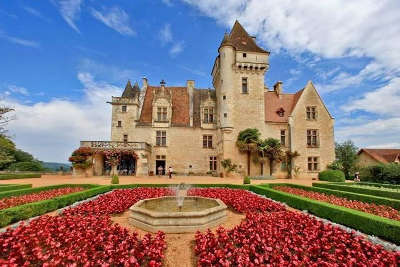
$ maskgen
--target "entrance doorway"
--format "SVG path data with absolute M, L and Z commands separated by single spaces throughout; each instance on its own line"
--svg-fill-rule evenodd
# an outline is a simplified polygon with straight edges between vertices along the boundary
M 122 154 L 121 157 L 120 163 L 118 166 L 118 170 L 120 175 L 135 175 L 136 173 L 136 158 L 130 154 Z
M 158 175 L 165 175 L 166 171 L 165 169 L 166 167 L 166 161 L 164 160 L 156 160 L 156 166 L 155 173 Z M 159 171 L 159 168 L 161 165 L 162 169 L 161 173 L 160 174 L 161 167 Z

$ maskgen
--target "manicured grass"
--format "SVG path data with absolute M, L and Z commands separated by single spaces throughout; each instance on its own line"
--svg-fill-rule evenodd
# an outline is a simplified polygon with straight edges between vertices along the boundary
M 268 185 L 257 186 L 253 185 L 249 189 L 258 194 L 264 195 L 277 201 L 283 202 L 292 207 L 301 210 L 306 210 L 315 215 L 329 220 L 336 223 L 342 224 L 361 231 L 368 234 L 374 235 L 395 243 L 400 245 L 400 222 L 388 219 L 363 212 L 314 200 L 279 191 L 272 188 Z M 292 186 L 287 184 L 280 184 L 283 185 Z
M 321 183 L 312 183 L 313 187 L 316 187 L 336 190 L 357 193 L 366 195 L 377 196 L 388 198 L 396 199 L 400 200 L 400 190 L 399 192 L 393 191 L 396 189 L 386 188 L 385 187 L 382 191 L 379 187 L 369 186 L 368 184 L 368 187 L 363 187 L 363 185 L 358 186 L 357 184 L 349 185 L 336 184 L 326 183 L 325 184 Z
M 0 192 L 15 190 L 25 189 L 30 188 L 32 188 L 32 184 L 19 185 L 15 184 L 3 184 L 5 185 L 0 185 Z
M 8 173 L 6 174 L 0 174 L 0 180 L 20 179 L 35 178 L 41 178 L 41 174 L 39 173 Z

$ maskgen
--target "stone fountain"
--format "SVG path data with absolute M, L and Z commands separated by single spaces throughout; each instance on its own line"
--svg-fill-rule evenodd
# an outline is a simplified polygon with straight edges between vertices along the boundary
M 194 232 L 198 230 L 202 230 L 219 225 L 226 219 L 227 213 L 226 211 L 227 207 L 221 200 L 194 196 L 187 196 L 188 185 L 181 184 L 174 188 L 175 196 L 170 196 L 146 199 L 139 201 L 130 208 L 130 215 L 129 222 L 135 226 L 150 232 L 162 231 L 168 233 L 185 233 Z

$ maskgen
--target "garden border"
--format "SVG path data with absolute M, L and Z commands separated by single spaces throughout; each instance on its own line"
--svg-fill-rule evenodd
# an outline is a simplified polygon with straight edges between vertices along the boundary
M 305 210 L 317 216 L 352 228 L 364 232 L 365 234 L 369 234 L 380 237 L 388 241 L 390 241 L 398 245 L 400 244 L 400 222 L 348 208 L 342 207 L 319 201 L 275 190 L 268 185 L 292 185 L 290 184 L 266 184 L 264 185 L 253 185 L 249 188 L 253 192 L 287 204 L 289 206 L 301 210 Z
M 0 192 L 10 191 L 24 189 L 32 188 L 32 184 L 20 184 L 22 185 L 16 184 L 4 184 L 0 185 Z
M 0 199 L 7 197 L 14 196 L 18 196 L 33 193 L 35 193 L 48 190 L 61 188 L 68 187 L 78 187 L 91 188 L 99 186 L 95 184 L 60 184 L 58 185 L 44 186 L 40 187 L 28 188 L 13 190 L 2 192 L 0 192 Z
M 15 222 L 22 220 L 27 219 L 53 211 L 64 207 L 72 204 L 78 201 L 86 199 L 94 196 L 111 190 L 110 186 L 106 185 L 102 186 L 94 185 L 90 185 L 91 187 L 86 190 L 81 191 L 56 197 L 46 200 L 24 204 L 19 206 L 12 207 L 7 209 L 0 210 L 0 227 L 3 227 Z M 68 186 L 88 186 L 88 184 L 81 185 L 79 184 L 72 184 Z
M 0 180 L 4 180 L 21 179 L 37 178 L 41 178 L 42 173 L 6 173 L 4 174 L 0 174 Z
M 384 191 L 377 188 L 378 189 L 372 189 L 360 187 L 352 186 L 354 183 L 350 185 L 341 184 L 325 183 L 313 183 L 312 186 L 315 187 L 327 189 L 331 189 L 335 190 L 344 191 L 355 193 L 368 195 L 381 197 L 395 199 L 400 200 L 400 192 L 398 192 Z M 360 184 L 361 186 L 364 184 Z

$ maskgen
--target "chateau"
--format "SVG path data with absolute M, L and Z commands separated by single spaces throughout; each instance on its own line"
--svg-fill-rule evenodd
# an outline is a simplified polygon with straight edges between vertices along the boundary
M 286 150 L 297 151 L 300 155 L 294 159 L 294 165 L 298 168 L 300 177 L 314 177 L 330 163 L 334 160 L 334 121 L 311 81 L 307 83 L 305 87 L 293 94 L 284 93 L 284 85 L 279 81 L 270 89 L 264 84 L 264 77 L 269 67 L 269 57 L 270 53 L 257 45 L 254 37 L 250 36 L 237 20 L 230 33 L 224 35 L 212 68 L 212 82 L 215 89 L 204 89 L 196 88 L 194 80 L 188 80 L 185 87 L 171 86 L 163 81 L 157 86 L 149 84 L 148 80 L 144 77 L 141 89 L 137 83 L 132 86 L 129 80 L 121 97 L 113 97 L 110 103 L 112 107 L 111 141 L 81 141 L 81 147 L 90 147 L 94 152 L 90 159 L 92 163 L 88 171 L 95 175 L 102 175 L 110 169 L 105 158 L 108 150 L 123 152 L 119 160 L 119 165 L 114 167 L 129 174 L 148 175 L 156 174 L 161 165 L 164 170 L 171 165 L 177 174 L 214 174 L 219 175 L 224 172 L 220 162 L 225 159 L 229 159 L 238 166 L 240 172 L 247 174 L 247 154 L 240 152 L 236 144 L 238 133 L 247 128 L 257 128 L 261 133 L 262 138 L 272 137 L 278 139 Z M 270 171 L 268 163 L 260 164 L 251 160 L 251 176 L 268 175 Z M 284 164 L 277 163 L 273 165 L 273 175 L 277 177 L 286 177 L 287 173 Z

